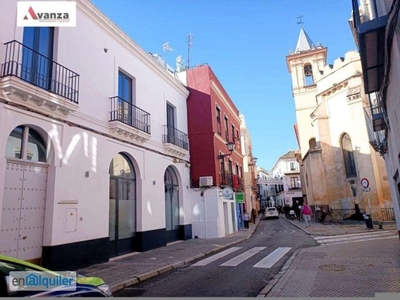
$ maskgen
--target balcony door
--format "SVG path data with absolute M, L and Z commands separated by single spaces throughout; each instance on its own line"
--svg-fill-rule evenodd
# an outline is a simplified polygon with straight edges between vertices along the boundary
M 133 100 L 132 85 L 132 79 L 128 76 L 122 72 L 119 72 L 118 77 L 118 88 L 119 106 L 121 111 L 120 116 L 120 121 L 131 126 L 134 125 L 133 118 L 132 104 Z
M 167 139 L 168 143 L 176 144 L 175 139 L 175 107 L 168 103 L 166 108 L 167 112 Z
M 52 87 L 52 68 L 53 50 L 54 28 L 50 27 L 24 27 L 23 38 L 22 62 L 21 71 L 21 78 L 34 85 L 50 91 Z

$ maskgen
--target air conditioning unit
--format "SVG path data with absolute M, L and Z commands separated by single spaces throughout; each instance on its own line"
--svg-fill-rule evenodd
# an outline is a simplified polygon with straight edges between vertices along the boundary
M 199 187 L 202 187 L 213 186 L 213 177 L 211 176 L 205 176 L 203 177 L 199 177 Z

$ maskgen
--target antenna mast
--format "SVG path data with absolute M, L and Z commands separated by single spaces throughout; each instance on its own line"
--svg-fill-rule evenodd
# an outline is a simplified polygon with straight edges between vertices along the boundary
M 187 37 L 188 51 L 188 57 L 187 68 L 191 67 L 190 66 L 190 51 L 193 41 L 193 37 L 191 33 L 189 33 Z

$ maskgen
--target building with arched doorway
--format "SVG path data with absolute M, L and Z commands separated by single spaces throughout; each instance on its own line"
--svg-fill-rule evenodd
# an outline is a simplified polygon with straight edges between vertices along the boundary
M 189 153 L 186 100 L 189 92 L 166 68 L 136 44 L 89 1 L 76 0 L 77 27 L 17 27 L 17 6 L 14 0 L 2 1 L 0 40 L 1 73 L 0 78 L 0 205 L 0 253 L 37 262 L 54 269 L 76 269 L 92 264 L 106 261 L 110 258 L 137 251 L 145 251 L 163 246 L 172 241 L 192 238 L 189 163 Z
M 360 215 L 359 209 L 371 213 L 374 220 L 381 220 L 381 208 L 391 206 L 391 198 L 388 180 L 383 158 L 374 151 L 369 141 L 373 135 L 369 110 L 369 103 L 363 89 L 361 64 L 359 54 L 354 51 L 347 52 L 345 56 L 335 60 L 333 64 L 326 64 L 327 48 L 319 44 L 313 44 L 310 38 L 305 31 L 301 29 L 295 51 L 286 56 L 288 70 L 291 75 L 297 122 L 295 129 L 302 156 L 297 158 L 301 164 L 303 199 L 318 210 L 324 207 L 337 212 L 336 219 L 348 218 L 355 214 Z M 363 189 L 360 182 L 365 177 L 369 182 L 369 189 Z

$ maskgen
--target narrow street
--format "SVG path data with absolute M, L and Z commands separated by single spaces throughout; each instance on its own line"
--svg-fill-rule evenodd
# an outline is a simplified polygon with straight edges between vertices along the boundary
M 116 297 L 134 296 L 147 297 L 228 297 L 255 297 L 280 270 L 287 260 L 298 249 L 319 245 L 314 239 L 296 227 L 281 218 L 279 219 L 261 220 L 256 230 L 251 238 L 234 246 L 196 261 L 192 264 L 184 266 L 131 286 L 114 293 Z

